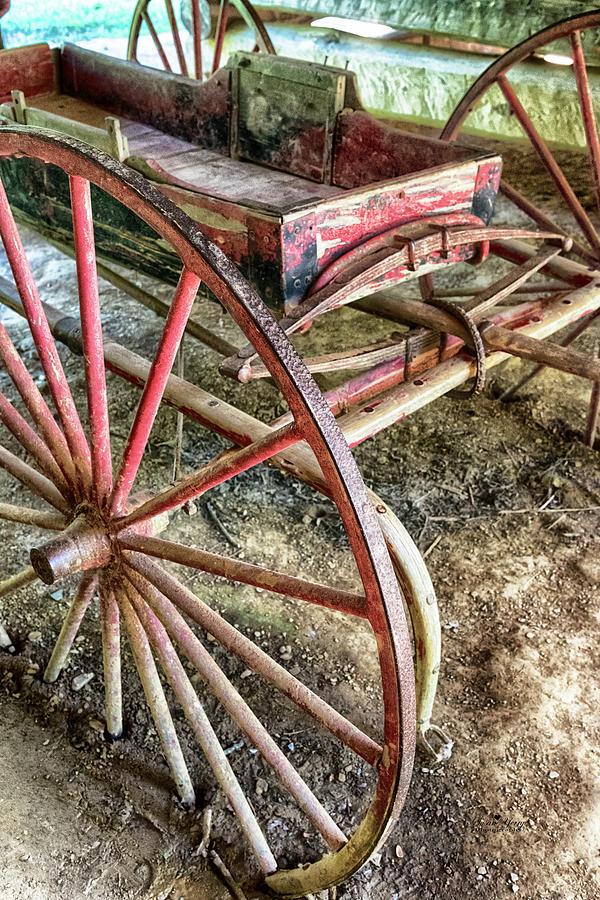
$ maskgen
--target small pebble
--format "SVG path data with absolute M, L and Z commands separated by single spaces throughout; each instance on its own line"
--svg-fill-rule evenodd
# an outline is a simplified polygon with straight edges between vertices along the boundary
M 480 866 L 479 868 L 478 866 L 477 872 L 478 874 L 483 875 L 487 874 L 487 870 L 485 866 Z
M 403 858 L 403 852 L 402 848 L 398 843 L 395 848 L 395 853 L 397 858 Z
M 42 633 L 39 631 L 30 631 L 27 636 L 29 641 L 33 642 L 33 643 L 41 641 L 42 637 Z
M 75 691 L 79 691 L 83 689 L 94 677 L 94 673 L 86 673 L 75 676 L 72 681 L 72 686 Z
M 548 777 L 551 779 L 555 779 L 559 778 L 559 772 L 558 772 L 555 770 L 554 770 L 550 772 L 549 773 Z
M 518 874 L 513 872 L 514 873 L 510 873 L 510 878 L 513 883 L 517 882 L 519 877 Z
M 262 778 L 258 778 L 256 784 L 256 788 L 255 788 L 257 795 L 261 795 L 267 792 L 268 788 L 268 784 L 266 780 Z

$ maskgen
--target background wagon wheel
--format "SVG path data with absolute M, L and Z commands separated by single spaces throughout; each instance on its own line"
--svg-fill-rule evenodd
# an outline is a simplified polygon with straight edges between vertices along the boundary
M 127 58 L 144 64 L 144 54 L 140 46 L 140 39 L 145 33 L 150 37 L 164 69 L 201 80 L 216 71 L 224 61 L 222 57 L 223 45 L 230 18 L 235 13 L 253 33 L 254 41 L 252 46 L 243 48 L 271 54 L 275 51 L 265 27 L 249 0 L 220 0 L 217 19 L 213 36 L 211 22 L 211 5 L 205 0 L 184 0 L 177 13 L 172 0 L 138 0 L 133 14 L 128 41 Z M 165 47 L 160 38 L 162 21 L 171 34 L 173 47 Z M 193 66 L 186 55 L 185 37 L 191 31 Z
M 76 257 L 80 323 L 42 304 L 4 189 L 0 188 L 0 233 L 57 418 L 51 411 L 4 326 L 0 326 L 0 359 L 4 372 L 0 417 L 18 449 L 29 454 L 31 465 L 7 449 L 0 448 L 0 466 L 34 494 L 32 508 L 1 503 L 0 518 L 58 534 L 31 551 L 31 566 L 0 584 L 0 597 L 38 578 L 50 584 L 66 576 L 80 575 L 79 585 L 44 675 L 49 682 L 57 679 L 94 592 L 99 592 L 105 679 L 107 732 L 117 738 L 122 731 L 120 627 L 123 623 L 163 748 L 182 800 L 192 804 L 195 795 L 154 661 L 156 657 L 240 823 L 269 888 L 286 897 L 298 897 L 342 881 L 363 864 L 381 843 L 402 805 L 409 783 L 415 740 L 414 685 L 410 643 L 399 590 L 378 524 L 350 452 L 316 386 L 260 299 L 222 253 L 202 236 L 194 223 L 135 172 L 74 140 L 15 127 L 3 129 L 0 139 L 3 167 L 44 160 L 64 182 L 66 202 L 70 199 Z M 196 292 L 202 281 L 217 297 L 261 355 L 293 413 L 293 422 L 237 449 L 223 452 L 173 486 L 169 484 L 148 498 L 130 495 Z M 341 517 L 364 593 L 345 590 L 156 537 L 169 515 L 187 501 L 301 441 L 306 441 L 314 453 Z M 284 595 L 368 620 L 377 642 L 383 716 L 381 744 L 345 718 L 200 599 L 164 567 L 166 560 Z M 145 384 L 121 458 L 113 470 L 105 365 L 107 345 L 103 336 L 95 258 L 92 201 L 116 198 L 144 222 L 181 258 L 182 271 L 155 357 L 143 376 Z M 374 798 L 350 840 L 296 770 L 183 617 L 182 613 L 290 701 L 375 770 Z M 253 746 L 331 851 L 325 857 L 293 869 L 281 869 L 179 658 L 175 643 Z M 81 346 L 87 399 L 87 433 L 72 396 L 52 333 L 67 332 L 72 346 Z M 113 368 L 130 378 L 139 377 L 139 357 L 112 342 Z M 180 409 L 185 410 L 186 381 L 181 383 Z M 290 854 L 299 838 L 290 833 Z
M 491 109 L 504 99 L 550 180 L 557 198 L 562 198 L 563 207 L 558 211 L 558 221 L 533 203 L 520 191 L 506 181 L 500 183 L 503 194 L 542 228 L 570 235 L 573 239 L 572 253 L 596 268 L 600 263 L 600 241 L 598 211 L 600 207 L 600 144 L 594 107 L 585 57 L 595 49 L 593 30 L 600 28 L 600 9 L 559 22 L 539 32 L 508 51 L 491 64 L 474 83 L 456 107 L 441 134 L 441 139 L 453 141 L 457 139 L 464 128 L 472 124 L 468 121 L 473 111 L 485 104 Z M 566 66 L 561 71 L 565 79 L 571 77 L 577 100 L 569 112 L 566 99 L 562 119 L 570 118 L 570 138 L 580 136 L 587 151 L 590 179 L 585 180 L 579 156 L 575 165 L 570 166 L 571 185 L 557 159 L 559 154 L 551 150 L 543 136 L 545 108 L 520 100 L 510 80 L 510 72 L 518 63 L 534 59 L 540 66 L 549 65 L 545 58 L 572 65 L 573 73 L 570 77 Z M 569 162 L 570 151 L 564 161 Z

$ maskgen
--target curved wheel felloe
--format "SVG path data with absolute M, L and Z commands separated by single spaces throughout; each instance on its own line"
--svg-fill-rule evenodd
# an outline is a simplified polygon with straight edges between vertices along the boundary
M 138 0 L 133 13 L 128 40 L 127 59 L 142 63 L 145 59 L 140 45 L 142 36 L 149 37 L 163 69 L 202 80 L 221 66 L 224 42 L 231 15 L 235 12 L 253 34 L 253 44 L 245 49 L 274 54 L 275 50 L 264 25 L 249 0 L 220 0 L 214 35 L 211 36 L 211 8 L 206 0 L 189 0 L 188 8 L 183 4 L 177 13 L 172 0 Z M 191 30 L 193 66 L 186 53 L 185 38 Z M 161 41 L 161 27 L 159 23 L 166 18 L 165 26 L 171 34 L 167 41 Z
M 428 570 L 416 545 L 398 518 L 372 491 L 368 490 L 371 502 L 378 514 L 378 518 L 409 613 L 413 632 L 415 667 L 417 721 L 417 739 L 420 746 L 438 763 L 451 757 L 453 741 L 442 729 L 431 721 L 441 662 L 441 641 L 439 611 L 436 595 Z
M 491 90 L 499 89 L 526 138 L 549 175 L 562 202 L 568 223 L 553 221 L 547 210 L 541 209 L 505 180 L 501 185 L 501 191 L 523 212 L 536 222 L 541 228 L 570 235 L 573 240 L 572 253 L 596 269 L 600 264 L 600 241 L 598 211 L 600 207 L 600 146 L 596 117 L 584 51 L 586 33 L 600 28 L 600 9 L 591 12 L 569 18 L 539 32 L 508 51 L 496 60 L 481 74 L 456 107 L 441 134 L 441 139 L 453 141 L 457 139 L 472 112 L 486 97 Z M 572 187 L 540 131 L 543 126 L 544 108 L 526 109 L 510 79 L 511 70 L 518 64 L 534 57 L 545 56 L 544 50 L 561 55 L 572 67 L 572 85 L 578 98 L 579 122 L 573 122 L 573 135 L 582 127 L 589 161 L 594 208 L 585 202 L 581 186 Z M 562 71 L 566 80 L 570 75 L 566 67 Z
M 31 552 L 31 565 L 13 577 L 4 594 L 36 579 L 48 584 L 78 573 L 80 581 L 44 674 L 49 682 L 58 677 L 93 596 L 99 595 L 108 734 L 117 738 L 122 732 L 120 634 L 125 632 L 166 757 L 182 801 L 193 804 L 195 792 L 158 672 L 161 668 L 240 825 L 268 887 L 283 897 L 300 897 L 338 883 L 358 869 L 381 844 L 402 806 L 410 780 L 415 740 L 415 698 L 411 647 L 398 585 L 376 516 L 350 452 L 318 388 L 261 300 L 221 251 L 204 238 L 192 221 L 135 172 L 74 140 L 15 126 L 1 130 L 0 151 L 4 167 L 42 160 L 61 172 L 71 207 L 76 261 L 80 329 L 68 320 L 69 341 L 82 351 L 87 413 L 81 417 L 55 343 L 66 316 L 42 302 L 5 192 L 0 188 L 0 232 L 20 300 L 18 308 L 27 321 L 48 388 L 47 402 L 5 327 L 0 324 L 1 421 L 12 442 L 29 456 L 27 463 L 8 449 L 0 448 L 0 465 L 35 497 L 31 508 L 0 503 L 0 518 L 49 533 Z M 135 483 L 197 290 L 203 281 L 258 350 L 289 407 L 292 420 L 280 428 L 263 423 L 260 436 L 248 431 L 242 446 L 220 454 L 174 484 L 169 481 L 149 496 L 135 493 Z M 168 520 L 183 504 L 280 453 L 284 455 L 296 445 L 310 451 L 337 509 L 355 562 L 360 590 L 326 584 L 168 539 Z M 368 623 L 376 640 L 383 718 L 381 736 L 372 737 L 350 721 L 191 591 L 164 561 L 183 568 L 184 579 L 194 570 L 319 606 Z M 181 275 L 151 364 L 104 337 L 96 266 L 91 185 L 133 211 L 181 259 Z M 375 784 L 372 800 L 353 834 L 346 834 L 314 788 L 309 786 L 271 734 L 271 725 L 251 709 L 202 641 L 203 635 L 259 676 L 268 689 L 281 692 L 293 708 L 317 722 L 344 752 L 350 750 L 372 769 Z M 281 867 L 187 673 L 182 658 L 195 667 L 207 691 L 212 693 L 306 820 L 295 828 L 311 827 L 323 840 L 325 855 L 294 868 Z M 105 367 L 144 387 L 121 455 L 114 454 Z M 195 386 L 177 378 L 178 409 L 189 410 Z M 246 414 L 223 403 L 230 416 L 220 433 L 235 434 Z M 285 857 L 293 859 L 301 838 L 291 827 Z M 207 409 L 222 402 L 207 394 Z

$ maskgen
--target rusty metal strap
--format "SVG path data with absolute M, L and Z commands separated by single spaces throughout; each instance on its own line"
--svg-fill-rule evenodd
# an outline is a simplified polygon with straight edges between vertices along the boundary
M 426 300 L 428 304 L 432 305 L 448 313 L 455 318 L 468 333 L 471 339 L 472 346 L 476 359 L 476 375 L 472 386 L 466 390 L 454 389 L 448 392 L 447 396 L 459 399 L 468 399 L 481 393 L 485 385 L 486 377 L 486 357 L 484 344 L 478 328 L 472 317 L 460 306 L 448 300 L 434 296 Z

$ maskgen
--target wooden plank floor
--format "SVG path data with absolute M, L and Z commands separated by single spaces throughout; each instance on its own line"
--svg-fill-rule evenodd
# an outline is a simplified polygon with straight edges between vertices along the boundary
M 151 160 L 156 179 L 174 183 L 184 183 L 190 190 L 242 204 L 248 202 L 255 206 L 263 203 L 272 209 L 274 205 L 283 211 L 294 205 L 339 195 L 342 190 L 334 186 L 314 183 L 299 177 L 252 163 L 223 156 L 167 134 L 147 124 L 119 117 L 123 136 L 127 138 L 131 157 L 144 161 Z M 44 94 L 29 98 L 28 105 L 96 127 L 104 128 L 104 119 L 110 112 L 78 98 L 64 94 Z

